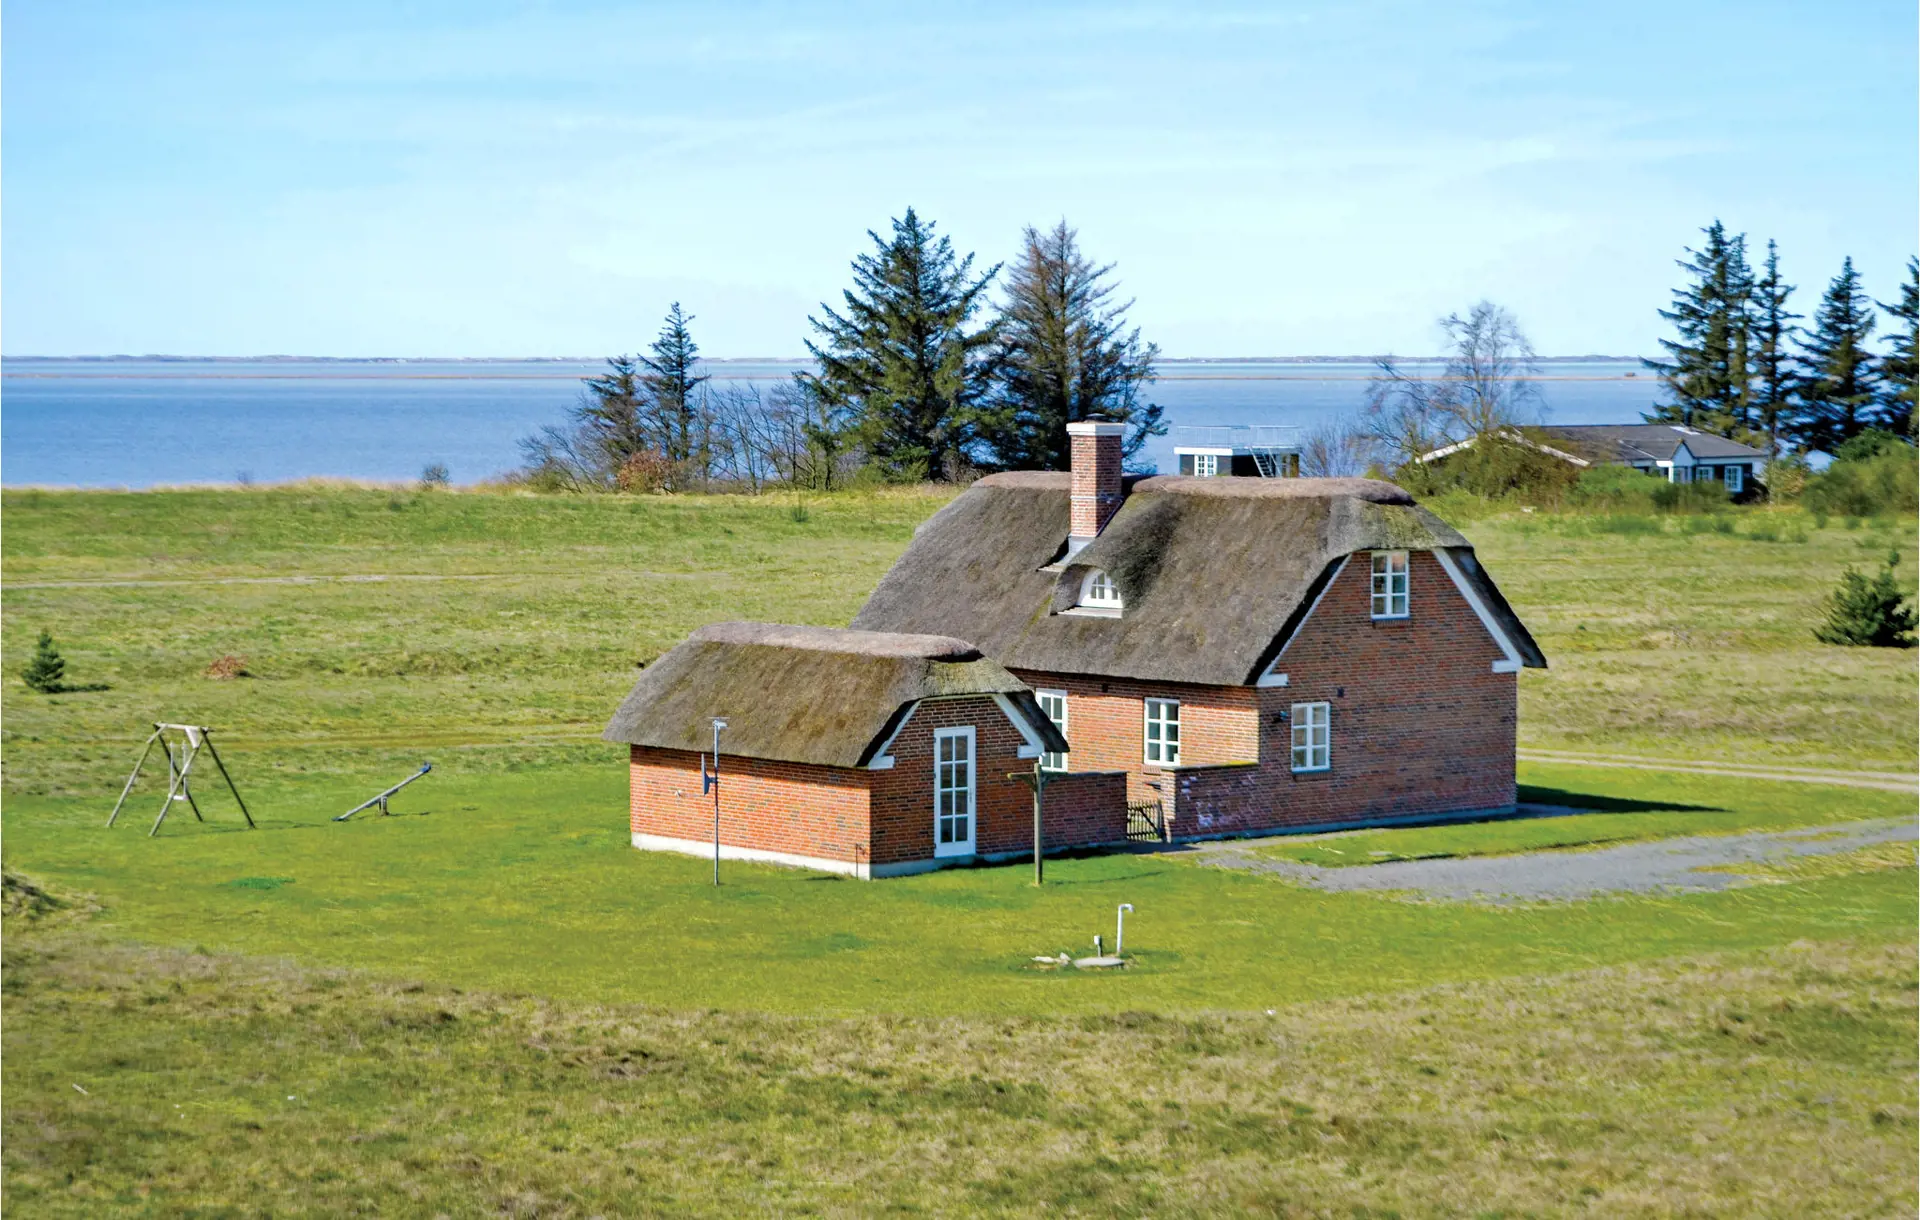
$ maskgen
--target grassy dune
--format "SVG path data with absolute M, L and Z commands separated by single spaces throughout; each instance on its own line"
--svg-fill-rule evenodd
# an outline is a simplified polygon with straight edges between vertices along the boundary
M 140 494 L 6 492 L 2 642 L 15 670 L 42 626 L 55 632 L 74 681 L 112 689 L 47 697 L 4 686 L 5 864 L 68 897 L 60 908 L 10 891 L 4 969 L 5 1186 L 19 1214 L 366 1213 L 1114 1212 L 1335 1214 L 1913 1214 L 1915 871 L 1897 850 L 1861 852 L 1759 873 L 1729 892 L 1507 908 L 1310 891 L 1169 856 L 1065 859 L 1036 893 L 1021 868 L 965 870 L 870 885 L 739 864 L 716 893 L 700 863 L 627 848 L 621 754 L 596 736 L 635 670 L 696 625 L 728 616 L 843 624 L 942 496 L 918 491 L 812 500 L 583 498 L 297 488 Z M 1819 599 L 1845 565 L 1871 563 L 1913 524 L 1816 523 L 1792 512 L 1738 512 L 1715 524 L 1514 516 L 1466 526 L 1554 664 L 1521 679 L 1523 745 L 1674 757 L 1910 770 L 1916 721 L 1912 654 L 1822 647 L 1809 634 Z M 1912 815 L 1908 794 L 1528 763 L 1529 797 L 1599 811 L 1579 818 L 1358 835 L 1268 849 L 1308 853 L 1463 854 Z M 100 826 L 150 719 L 214 723 L 262 826 L 249 833 L 209 784 L 206 825 L 180 814 L 147 839 L 159 792 L 147 785 L 112 832 Z M 1125 900 L 1136 967 L 1120 976 L 1039 971 L 1032 955 L 1084 948 Z M 436 767 L 384 820 L 326 820 L 425 759 Z M 216 681 L 207 666 L 231 654 L 250 676 Z

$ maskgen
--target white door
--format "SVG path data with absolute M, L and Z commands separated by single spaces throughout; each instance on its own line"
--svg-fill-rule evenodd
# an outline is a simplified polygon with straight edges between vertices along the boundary
M 935 857 L 973 854 L 975 847 L 975 730 L 971 727 L 936 730 L 934 765 Z

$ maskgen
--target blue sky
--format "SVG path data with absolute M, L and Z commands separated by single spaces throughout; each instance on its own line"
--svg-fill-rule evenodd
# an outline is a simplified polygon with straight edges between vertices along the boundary
M 1916 19 L 1914 3 L 1389 4 L 836 6 L 496 4 L 93 4 L 78 0 L 17 0 L 6 7 L 1 109 L 3 351 L 24 354 L 600 355 L 644 344 L 670 300 L 683 301 L 710 356 L 800 355 L 807 313 L 846 284 L 846 262 L 909 204 L 989 264 L 1011 254 L 1022 226 L 1069 218 L 1092 256 L 1115 263 L 1139 325 L 1172 357 L 1433 351 L 1435 317 L 1486 296 L 1512 308 L 1544 354 L 1653 351 L 1680 248 L 1712 217 L 1780 245 L 1803 312 L 1847 253 L 1886 300 L 1916 242 Z

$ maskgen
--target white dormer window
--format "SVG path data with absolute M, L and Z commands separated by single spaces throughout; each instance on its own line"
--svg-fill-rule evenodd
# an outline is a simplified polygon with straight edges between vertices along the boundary
M 1374 551 L 1372 557 L 1371 617 L 1375 619 L 1400 619 L 1409 617 L 1408 576 L 1408 551 Z
M 1119 611 L 1123 604 L 1119 590 L 1104 570 L 1094 569 L 1088 573 L 1083 582 L 1079 603 L 1082 607 Z

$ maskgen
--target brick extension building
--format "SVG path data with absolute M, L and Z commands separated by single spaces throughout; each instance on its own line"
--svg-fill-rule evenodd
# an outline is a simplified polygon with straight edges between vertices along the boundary
M 866 878 L 922 871 L 956 861 L 1031 855 L 1032 792 L 1009 774 L 1030 771 L 1036 758 L 1067 746 L 1025 686 L 967 642 L 943 637 L 753 623 L 723 623 L 707 626 L 649 666 L 613 718 L 604 737 L 630 746 L 630 824 L 634 847 L 709 856 L 713 849 L 714 805 L 702 782 L 714 717 L 724 718 L 720 836 L 723 857 L 807 866 Z M 1045 816 L 1048 840 L 1085 845 L 1121 841 L 1125 838 L 1124 775 L 1088 771 L 1048 785 Z
M 1393 823 L 1505 812 L 1514 807 L 1517 671 L 1546 661 L 1463 537 L 1390 483 L 1361 479 L 1122 476 L 1120 424 L 1073 423 L 1071 473 L 1004 473 L 982 479 L 923 525 L 847 631 L 740 623 L 706 627 L 647 669 L 605 734 L 631 746 L 631 825 L 635 847 L 709 853 L 714 809 L 699 780 L 711 716 L 726 716 L 721 854 L 877 876 L 1031 853 L 1031 794 L 1010 773 L 1046 767 L 1045 832 L 1050 848 L 1116 843 L 1146 815 L 1169 840 Z

